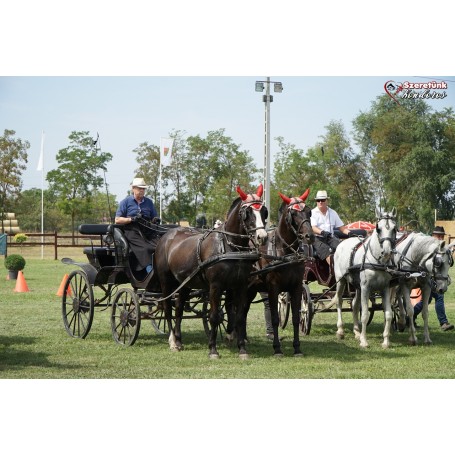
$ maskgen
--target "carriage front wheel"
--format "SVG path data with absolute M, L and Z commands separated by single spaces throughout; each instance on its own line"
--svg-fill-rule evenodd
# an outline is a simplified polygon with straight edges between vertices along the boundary
M 300 325 L 301 331 L 303 335 L 309 335 L 311 329 L 312 321 L 314 314 L 314 309 L 310 291 L 309 286 L 305 283 L 303 283 L 302 290 L 302 294 L 300 316 Z
M 139 301 L 137 296 L 133 290 L 129 288 L 125 288 L 119 290 L 115 296 L 112 306 L 111 319 L 111 327 L 114 340 L 119 344 L 126 346 L 130 346 L 134 344 L 139 334 L 141 318 Z
M 83 339 L 88 335 L 93 321 L 94 309 L 94 296 L 92 287 L 89 282 L 87 275 L 82 270 L 75 270 L 70 273 L 65 283 L 62 298 L 62 314 L 65 329 L 70 336 Z

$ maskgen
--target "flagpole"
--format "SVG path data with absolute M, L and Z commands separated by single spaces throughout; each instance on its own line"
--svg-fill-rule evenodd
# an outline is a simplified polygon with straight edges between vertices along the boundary
M 161 221 L 162 219 L 162 162 L 161 158 L 162 142 L 162 138 L 160 138 L 160 152 L 159 171 L 159 202 L 160 208 L 159 217 Z

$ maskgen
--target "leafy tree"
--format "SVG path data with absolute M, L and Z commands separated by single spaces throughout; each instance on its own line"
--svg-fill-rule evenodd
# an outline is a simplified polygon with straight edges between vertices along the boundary
M 69 135 L 70 145 L 57 153 L 56 159 L 59 164 L 58 168 L 47 173 L 47 180 L 50 185 L 50 190 L 56 195 L 57 205 L 64 213 L 70 215 L 73 233 L 76 227 L 75 224 L 76 219 L 83 220 L 84 215 L 92 208 L 92 193 L 103 185 L 103 178 L 97 174 L 102 170 L 106 171 L 106 165 L 112 158 L 111 153 L 101 152 L 94 146 L 93 140 L 87 131 L 78 132 L 74 131 Z
M 22 181 L 21 179 L 22 173 L 26 168 L 26 164 L 28 159 L 28 155 L 27 151 L 30 147 L 29 141 L 14 137 L 16 131 L 5 129 L 3 134 L 0 138 L 0 204 L 2 225 L 1 228 L 4 233 L 4 228 L 3 224 L 4 214 L 9 208 L 8 199 L 19 193 L 22 187 Z
M 133 151 L 137 156 L 136 160 L 140 166 L 135 170 L 136 176 L 144 178 L 149 187 L 146 191 L 146 195 L 152 198 L 152 200 L 157 202 L 157 207 L 158 209 L 159 189 L 160 157 L 160 148 L 156 145 L 149 145 L 148 142 L 143 142 L 135 149 Z
M 379 204 L 385 207 L 396 206 L 403 222 L 414 220 L 424 229 L 430 230 L 434 223 L 434 209 L 438 210 L 441 217 L 451 220 L 455 211 L 455 117 L 452 109 L 445 109 L 440 112 L 434 112 L 425 101 L 417 99 L 402 100 L 399 105 L 384 95 L 377 98 L 372 104 L 370 111 L 362 113 L 353 121 L 356 142 L 360 145 L 364 160 L 368 161 L 372 182 L 377 190 Z

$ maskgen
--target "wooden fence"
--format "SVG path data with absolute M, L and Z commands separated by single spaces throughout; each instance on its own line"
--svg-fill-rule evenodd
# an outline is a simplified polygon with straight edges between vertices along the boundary
M 13 240 L 14 236 L 8 236 L 7 241 L 7 247 L 8 249 L 18 248 L 26 246 L 54 246 L 54 259 L 58 260 L 58 248 L 68 248 L 72 247 L 79 248 L 90 245 L 89 241 L 92 240 L 95 247 L 99 241 L 99 246 L 102 246 L 102 236 L 96 235 L 60 235 L 56 232 L 52 233 L 23 233 L 28 237 L 28 242 L 17 243 Z M 82 238 L 83 242 L 79 242 Z

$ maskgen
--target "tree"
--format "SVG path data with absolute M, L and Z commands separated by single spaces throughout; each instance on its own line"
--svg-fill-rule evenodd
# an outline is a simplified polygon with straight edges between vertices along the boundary
M 0 206 L 1 212 L 2 234 L 4 231 L 4 226 L 3 224 L 4 214 L 8 209 L 8 199 L 13 196 L 18 194 L 22 187 L 22 179 L 21 181 L 22 172 L 26 169 L 26 165 L 28 158 L 27 150 L 31 147 L 28 141 L 13 137 L 16 131 L 5 129 L 3 134 L 0 138 Z
M 399 106 L 386 95 L 377 98 L 372 104 L 370 111 L 362 113 L 353 121 L 356 142 L 360 145 L 364 160 L 368 161 L 372 182 L 377 190 L 379 203 L 385 207 L 396 207 L 403 223 L 416 219 L 422 229 L 430 230 L 434 223 L 434 209 L 439 210 L 439 216 L 450 220 L 455 214 L 455 117 L 452 109 L 445 109 L 440 112 L 434 112 L 425 101 L 417 99 L 401 100 Z
M 137 177 L 142 177 L 149 186 L 149 187 L 146 191 L 146 195 L 152 198 L 158 209 L 159 187 L 160 159 L 160 148 L 156 145 L 149 145 L 148 142 L 143 142 L 136 148 L 133 151 L 137 156 L 136 160 L 139 166 L 135 171 Z
M 70 214 L 73 234 L 76 227 L 75 222 L 77 218 L 83 222 L 83 216 L 92 208 L 92 193 L 103 185 L 103 178 L 97 174 L 101 171 L 106 171 L 106 165 L 112 158 L 112 154 L 105 152 L 101 152 L 94 145 L 93 140 L 87 131 L 78 132 L 74 131 L 69 135 L 70 145 L 58 152 L 56 159 L 59 164 L 58 168 L 47 173 L 46 179 L 49 183 L 51 191 L 56 195 L 57 204 L 64 214 Z

